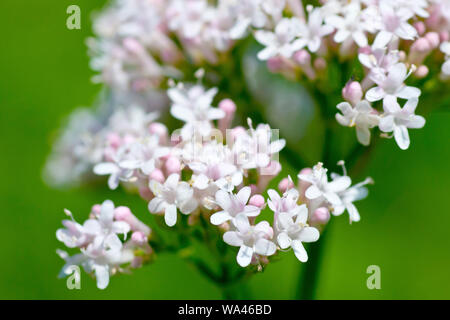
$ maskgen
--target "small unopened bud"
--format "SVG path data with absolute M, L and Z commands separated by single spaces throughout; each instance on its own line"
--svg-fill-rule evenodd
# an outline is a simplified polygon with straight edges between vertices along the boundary
M 255 206 L 259 208 L 263 208 L 265 204 L 265 200 L 263 196 L 259 194 L 256 194 L 252 196 L 249 201 L 249 205 L 251 205 Z
M 440 41 L 439 34 L 435 32 L 428 32 L 425 36 L 425 37 L 428 41 L 430 45 L 433 49 L 438 47 L 440 43 Z
M 419 22 L 415 22 L 413 26 L 414 26 L 414 27 L 418 33 L 419 35 L 423 35 L 424 34 L 426 30 L 426 26 L 425 25 L 422 21 L 417 21 Z
M 274 73 L 280 72 L 283 68 L 283 60 L 280 58 L 282 57 L 272 57 L 267 60 L 267 67 L 269 70 L 270 71 Z
M 329 220 L 330 218 L 330 214 L 329 210 L 325 207 L 320 207 L 313 212 L 313 214 L 310 219 L 310 223 L 313 225 L 322 225 L 326 224 Z
M 108 134 L 106 139 L 108 144 L 113 148 L 115 148 L 115 149 L 119 147 L 121 143 L 121 139 L 119 135 L 116 133 L 111 132 L 111 133 Z
M 171 156 L 167 159 L 167 160 L 165 164 L 165 168 L 168 175 L 172 174 L 173 173 L 180 173 L 181 169 L 181 165 L 180 161 L 177 157 Z
M 449 41 L 450 37 L 450 35 L 448 31 L 444 30 L 439 33 L 440 42 L 442 43 L 443 42 Z
M 149 201 L 153 198 L 153 194 L 150 189 L 146 186 L 144 186 L 139 188 L 139 195 L 145 200 Z
M 283 193 L 287 191 L 287 190 L 292 188 L 294 187 L 294 183 L 288 178 L 283 178 L 278 185 L 278 188 L 282 194 Z
M 322 71 L 326 69 L 327 65 L 327 63 L 325 59 L 321 57 L 320 57 L 314 60 L 314 68 L 318 71 Z
M 349 81 L 344 87 L 342 90 L 342 94 L 345 100 L 349 101 L 352 105 L 356 105 L 362 99 L 363 95 L 362 87 L 361 86 L 359 82 L 355 81 Z
M 219 103 L 218 107 L 225 112 L 225 116 L 221 119 L 219 121 L 219 128 L 224 135 L 225 131 L 225 130 L 229 128 L 234 117 L 234 116 L 236 109 L 236 104 L 230 99 L 224 99 Z
M 414 73 L 415 76 L 420 79 L 426 77 L 428 75 L 429 71 L 428 67 L 424 65 L 422 65 L 418 67 Z
M 135 231 L 137 232 L 133 232 L 131 237 L 132 241 L 139 245 L 141 245 L 147 242 L 147 236 L 143 233 L 139 231 Z
M 167 143 L 168 139 L 168 130 L 166 126 L 160 123 L 155 122 L 155 123 L 150 124 L 149 128 L 149 132 L 158 136 L 159 137 L 159 141 L 162 145 L 163 144 Z
M 165 180 L 165 178 L 163 173 L 160 169 L 156 169 L 149 175 L 149 179 L 151 180 L 155 180 L 159 182 L 159 183 L 163 183 Z
M 101 206 L 100 204 L 96 204 L 92 206 L 91 212 L 95 215 L 99 215 L 101 211 Z
M 145 235 L 149 235 L 151 231 L 151 229 L 146 225 L 138 219 L 133 214 L 128 207 L 120 206 L 114 209 L 114 216 L 116 220 L 121 221 L 128 223 L 132 231 L 139 231 L 143 233 Z
M 296 52 L 295 52 L 293 57 L 294 61 L 303 66 L 304 65 L 310 64 L 311 60 L 311 56 L 308 51 L 307 51 L 303 49 Z

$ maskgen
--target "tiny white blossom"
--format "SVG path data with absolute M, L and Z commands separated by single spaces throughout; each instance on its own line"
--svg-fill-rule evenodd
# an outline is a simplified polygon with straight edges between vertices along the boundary
M 183 214 L 188 214 L 195 210 L 197 206 L 197 203 L 193 197 L 193 190 L 188 183 L 179 181 L 180 177 L 179 175 L 174 173 L 169 176 L 163 184 L 160 183 L 155 180 L 151 180 L 149 184 L 150 189 L 155 196 L 148 204 L 149 211 L 152 213 L 160 213 L 164 212 L 164 217 L 165 221 L 168 226 L 175 226 L 177 219 L 177 209 L 178 207 Z
M 357 138 L 360 143 L 364 145 L 369 145 L 370 141 L 370 129 L 378 125 L 379 117 L 374 109 L 370 105 L 370 103 L 365 100 L 360 101 L 353 107 L 347 102 L 343 102 L 337 105 L 337 107 L 343 114 L 336 114 L 336 119 L 341 125 L 351 127 L 355 126 L 356 130 Z
M 394 132 L 394 137 L 399 147 L 403 150 L 409 149 L 410 141 L 408 128 L 422 128 L 425 124 L 425 120 L 422 116 L 416 115 L 414 113 L 418 103 L 418 99 L 416 98 L 409 99 L 402 108 L 394 98 L 384 99 L 383 109 L 384 107 L 385 114 L 381 117 L 379 125 L 380 130 L 384 132 Z
M 232 246 L 240 247 L 237 257 L 237 261 L 240 266 L 245 267 L 249 265 L 254 259 L 258 259 L 256 255 L 268 256 L 273 255 L 276 251 L 276 245 L 270 240 L 273 236 L 273 230 L 267 221 L 262 221 L 255 225 L 250 225 L 248 218 L 245 214 L 240 214 L 235 217 L 236 231 L 227 231 L 223 236 L 223 240 L 228 244 Z

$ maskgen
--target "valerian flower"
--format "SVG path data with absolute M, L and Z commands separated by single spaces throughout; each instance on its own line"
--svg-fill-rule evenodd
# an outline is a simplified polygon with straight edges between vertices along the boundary
M 355 126 L 356 130 L 357 138 L 360 143 L 366 146 L 370 144 L 370 129 L 378 125 L 379 121 L 379 117 L 368 101 L 362 100 L 353 107 L 347 102 L 343 102 L 337 105 L 337 107 L 343 114 L 336 114 L 336 118 L 338 122 L 342 125 L 351 127 Z
M 248 217 L 254 217 L 260 215 L 260 208 L 252 205 L 247 204 L 250 197 L 251 191 L 251 187 L 243 187 L 237 194 L 229 193 L 223 190 L 218 190 L 215 196 L 216 202 L 223 210 L 215 213 L 211 216 L 210 220 L 213 225 L 219 225 L 225 222 L 230 221 L 234 222 L 234 220 L 239 214 L 243 214 Z
M 162 184 L 155 180 L 151 180 L 149 186 L 155 197 L 149 202 L 148 206 L 150 213 L 164 213 L 164 217 L 165 221 L 168 226 L 175 226 L 177 219 L 177 207 L 184 214 L 189 214 L 196 209 L 197 203 L 193 197 L 193 191 L 189 184 L 183 181 L 180 182 L 180 176 L 174 173 L 169 176 L 163 184 Z
M 266 256 L 273 255 L 276 251 L 276 245 L 270 240 L 273 236 L 273 230 L 267 221 L 262 221 L 255 225 L 250 225 L 249 221 L 246 215 L 241 213 L 236 216 L 235 221 L 236 231 L 228 231 L 223 235 L 223 239 L 228 245 L 240 247 L 237 257 L 237 261 L 240 266 L 245 267 L 249 265 L 252 261 L 258 259 L 257 255 Z
M 392 98 L 384 99 L 383 107 L 386 112 L 380 120 L 379 127 L 381 131 L 389 133 L 393 131 L 395 140 L 400 148 L 404 150 L 408 149 L 410 142 L 408 128 L 422 128 L 425 124 L 425 120 L 422 116 L 416 115 L 414 113 L 418 103 L 418 99 L 416 98 L 409 99 L 402 109 L 396 100 Z

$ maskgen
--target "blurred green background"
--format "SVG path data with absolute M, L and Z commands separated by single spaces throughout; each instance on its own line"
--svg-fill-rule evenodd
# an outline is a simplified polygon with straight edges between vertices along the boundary
M 144 221 L 148 214 L 145 203 L 121 193 L 95 188 L 68 190 L 53 190 L 42 182 L 42 168 L 49 153 L 53 136 L 64 118 L 77 106 L 90 106 L 101 88 L 89 81 L 93 73 L 89 68 L 84 40 L 91 34 L 91 13 L 102 6 L 105 1 L 27 0 L 1 0 L 0 5 L 0 31 L 1 35 L 0 66 L 0 166 L 1 236 L 0 299 L 88 299 L 92 298 L 157 299 L 208 299 L 221 298 L 220 290 L 180 259 L 172 255 L 160 255 L 154 264 L 135 271 L 133 275 L 123 275 L 113 278 L 107 290 L 101 291 L 95 287 L 95 282 L 82 273 L 82 290 L 67 290 L 65 280 L 56 279 L 63 262 L 55 253 L 55 248 L 62 248 L 55 238 L 55 232 L 64 216 L 62 208 L 70 208 L 78 219 L 84 219 L 92 204 L 111 198 L 116 204 L 129 205 Z M 449 113 L 438 111 L 427 116 L 427 123 L 424 130 L 411 130 L 412 147 L 407 151 L 398 150 L 393 140 L 382 140 L 364 173 L 373 177 L 376 182 L 370 189 L 370 197 L 358 204 L 362 217 L 362 221 L 349 226 L 347 217 L 336 218 L 329 234 L 317 289 L 317 297 L 321 299 L 450 299 L 450 212 L 448 204 L 450 174 Z M 271 299 L 290 299 L 297 289 L 300 264 L 292 254 L 284 254 L 283 259 L 269 266 L 264 273 L 256 275 L 249 284 L 249 293 L 252 298 Z M 66 8 L 71 4 L 79 4 L 82 12 L 82 30 L 66 30 Z M 369 290 L 366 286 L 366 268 L 370 265 L 379 265 L 381 269 L 381 290 Z

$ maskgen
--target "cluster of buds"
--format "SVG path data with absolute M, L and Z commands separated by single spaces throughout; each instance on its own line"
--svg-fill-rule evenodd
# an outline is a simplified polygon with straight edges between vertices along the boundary
M 201 216 L 222 231 L 224 243 L 238 247 L 237 262 L 242 268 L 252 264 L 262 268 L 277 251 L 292 248 L 297 258 L 304 263 L 308 258 L 303 242 L 318 241 L 320 228 L 328 222 L 331 213 L 338 216 L 347 210 L 351 221 L 359 221 L 359 214 L 352 203 L 367 196 L 367 190 L 363 187 L 369 180 L 353 186 L 345 171 L 343 176 L 333 174 L 329 182 L 326 169 L 320 163 L 311 169 L 303 169 L 299 175 L 299 184 L 296 188 L 290 178 L 283 179 L 279 185 L 279 192 L 268 188 L 269 182 L 280 174 L 281 164 L 276 158 L 285 145 L 285 141 L 278 138 L 278 130 L 273 130 L 266 124 L 259 124 L 255 129 L 249 119 L 249 130 L 239 126 L 230 127 L 237 107 L 231 99 L 221 100 L 216 108 L 212 106 L 217 89 L 206 90 L 200 83 L 190 85 L 173 83 L 167 94 L 172 102 L 170 112 L 172 116 L 184 123 L 181 129 L 176 130 L 169 136 L 168 130 L 163 124 L 156 122 L 154 113 L 144 114 L 132 108 L 118 111 L 94 140 L 102 140 L 96 153 L 103 155 L 93 167 L 93 172 L 99 175 L 108 175 L 108 186 L 113 190 L 121 184 L 130 191 L 136 190 L 148 204 L 149 212 L 162 217 L 168 227 L 174 227 L 179 219 L 178 213 L 189 216 L 187 220 L 190 226 L 198 224 Z M 70 257 L 65 253 L 61 254 L 67 262 L 62 274 L 72 264 L 82 264 L 87 272 L 95 272 L 99 289 L 106 287 L 110 275 L 124 269 L 122 265 L 140 266 L 143 261 L 148 261 L 152 251 L 147 241 L 151 230 L 141 222 L 125 207 L 114 208 L 112 202 L 106 200 L 102 206 L 94 206 L 89 220 L 80 225 L 74 221 L 64 221 L 65 229 L 58 230 L 57 238 L 71 248 L 76 247 L 81 249 L 81 254 Z M 117 234 L 123 234 L 125 239 L 131 230 L 131 239 L 122 244 Z M 272 225 L 265 219 L 273 217 Z

